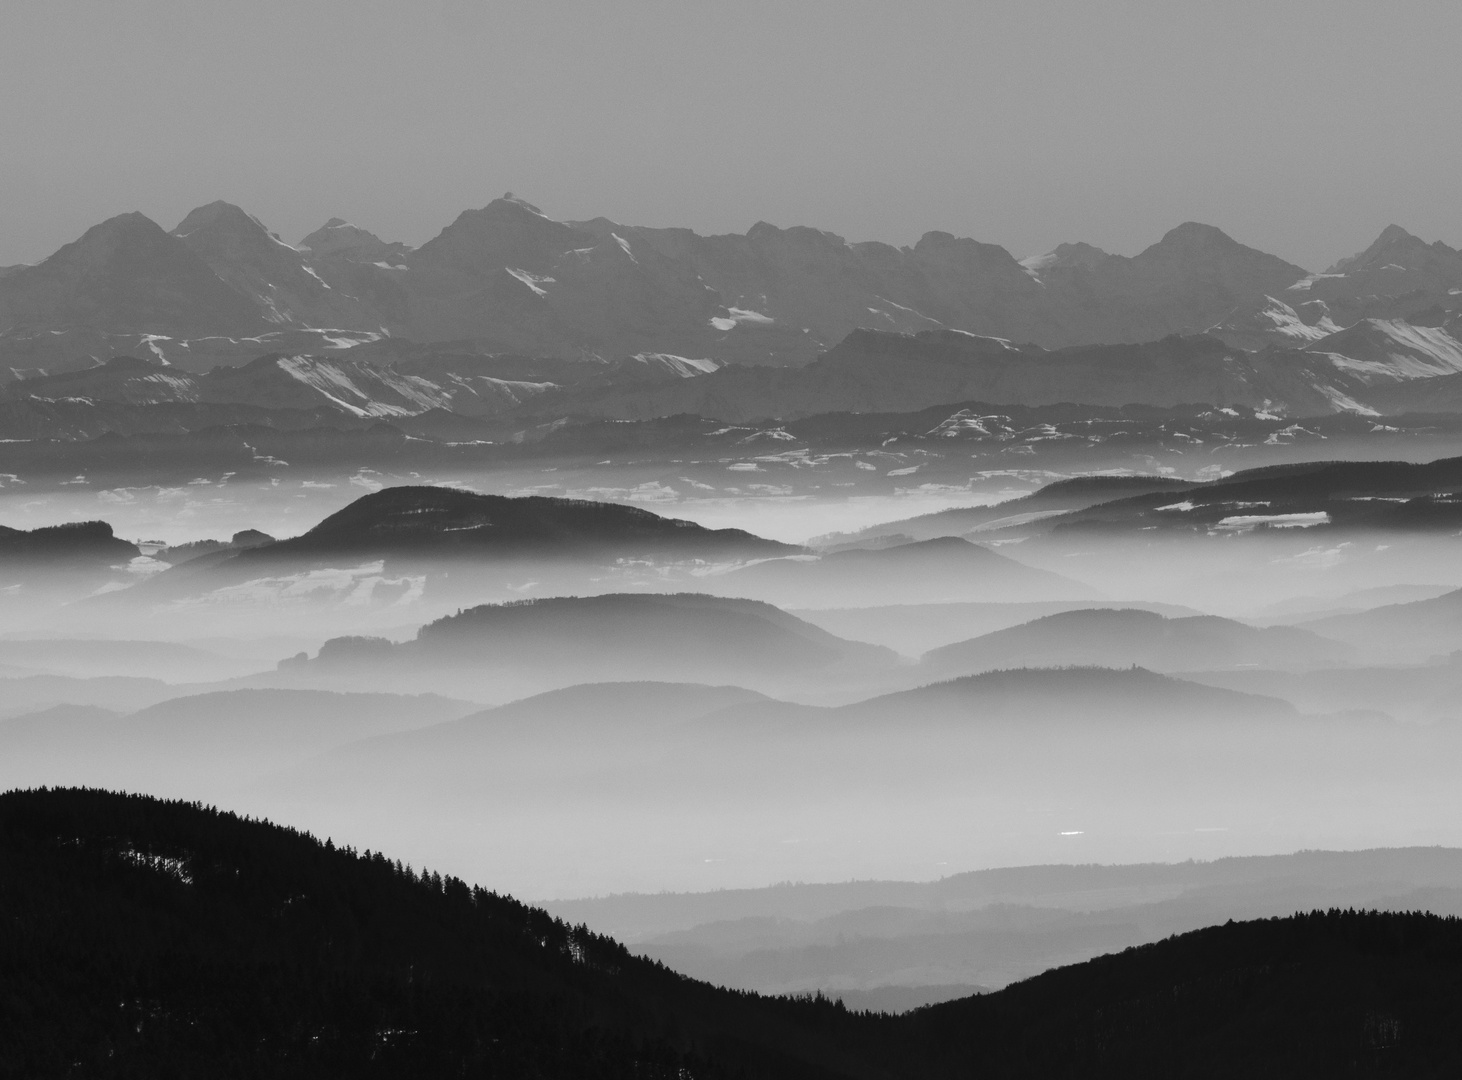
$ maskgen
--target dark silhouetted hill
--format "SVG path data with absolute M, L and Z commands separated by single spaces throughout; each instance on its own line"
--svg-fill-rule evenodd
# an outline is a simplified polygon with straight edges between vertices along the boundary
M 112 526 L 100 520 L 43 527 L 27 531 L 0 526 L 0 568 L 9 563 L 75 564 L 81 566 L 108 566 L 124 563 L 141 554 L 137 546 L 114 536 Z
M 1053 971 L 995 993 L 932 1006 L 898 1019 L 853 1013 L 823 999 L 788 1000 L 715 989 L 633 955 L 615 942 L 458 879 L 320 843 L 308 835 L 190 805 L 83 789 L 0 795 L 0 914 L 11 929 L 2 942 L 7 991 L 0 999 L 0 1074 L 37 1079 L 83 1072 L 101 1075 L 693 1077 L 1377 1077 L 1452 1076 L 1462 1064 L 1462 923 L 1430 915 L 1336 911 L 1210 928 Z
M 241 566 L 256 566 L 288 560 L 337 556 L 445 558 L 455 557 L 528 559 L 573 556 L 593 559 L 624 556 L 689 558 L 721 558 L 765 556 L 798 549 L 735 529 L 710 530 L 688 521 L 666 518 L 641 508 L 585 500 L 487 495 L 444 487 L 398 486 L 366 495 L 330 516 L 303 535 L 242 553 L 233 560 Z

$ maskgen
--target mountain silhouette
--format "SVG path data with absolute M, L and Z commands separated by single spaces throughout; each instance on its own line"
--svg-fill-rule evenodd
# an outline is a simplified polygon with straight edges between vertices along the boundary
M 1462 1062 L 1456 1015 L 1462 999 L 1462 923 L 1421 914 L 1332 911 L 1214 927 L 1052 971 L 1006 989 L 890 1018 L 852 1012 L 824 998 L 771 998 L 713 988 L 634 955 L 618 943 L 462 880 L 196 805 L 86 790 L 39 790 L 0 795 L 1 916 L 26 928 L 6 943 L 7 993 L 0 1000 L 0 1069 L 38 1079 L 80 1069 L 134 1075 L 246 1072 L 270 1076 L 585 1075 L 745 1077 L 1185 1076 L 1281 1075 L 1301 1077 L 1446 1075 Z
M 710 530 L 687 521 L 662 517 L 644 509 L 611 503 L 534 496 L 514 497 L 481 494 L 452 488 L 403 485 L 364 495 L 300 536 L 241 553 L 232 561 L 242 566 L 276 565 L 287 560 L 332 557 L 534 558 L 572 556 L 600 558 L 628 555 L 644 557 L 724 558 L 774 554 L 797 549 L 735 529 Z

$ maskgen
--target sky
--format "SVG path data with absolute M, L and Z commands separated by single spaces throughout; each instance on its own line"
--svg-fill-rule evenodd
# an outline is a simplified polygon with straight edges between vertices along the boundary
M 560 220 L 604 216 L 630 224 L 742 233 L 758 220 L 823 227 L 851 239 L 907 244 L 936 229 L 1003 245 L 1019 258 L 1074 240 L 1133 255 L 1183 220 L 1199 220 L 1314 271 L 1366 246 L 1387 223 L 1462 247 L 1461 5 L 1454 0 L 1160 0 L 898 0 L 486 2 L 447 0 L 200 4 L 193 0 L 0 0 L 0 264 L 37 261 L 107 216 L 138 209 L 170 229 L 193 207 L 221 198 L 243 206 L 292 243 L 333 216 L 417 246 L 466 210 L 511 190 Z

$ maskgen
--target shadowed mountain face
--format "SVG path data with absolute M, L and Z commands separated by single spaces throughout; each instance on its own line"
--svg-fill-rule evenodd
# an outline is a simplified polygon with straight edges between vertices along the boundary
M 202 259 L 220 280 L 250 299 L 268 323 L 335 328 L 369 328 L 378 323 L 366 304 L 333 288 L 309 267 L 302 253 L 279 240 L 256 219 L 236 206 L 220 201 L 193 210 L 171 233 Z
M 10 337 L 22 332 L 96 330 L 177 335 L 218 333 L 240 335 L 259 332 L 268 326 L 251 300 L 222 281 L 185 245 L 138 212 L 108 219 L 38 265 L 18 268 L 0 280 L 0 316 Z
M 1261 665 L 1276 668 L 1336 666 L 1355 657 L 1355 649 L 1304 630 L 1289 627 L 1253 628 L 1232 620 L 1208 616 L 1168 618 L 1150 611 L 1091 609 L 1054 614 L 1025 624 L 933 650 L 923 656 L 923 665 L 937 671 L 972 672 L 994 668 L 1079 665 L 1139 666 L 1168 671 L 1195 670 Z
M 596 934 L 461 880 L 318 842 L 311 836 L 192 806 L 99 791 L 12 792 L 0 798 L 0 862 L 6 871 L 0 914 L 29 928 L 7 946 L 8 995 L 0 1002 L 0 1019 L 11 1033 L 0 1064 L 17 1075 L 46 1077 L 89 1065 L 148 1074 L 247 1067 L 279 1075 L 425 1075 L 891 1077 L 1189 1075 L 1377 1076 L 1447 1074 L 1462 1060 L 1456 1019 L 1462 996 L 1462 931 L 1456 921 L 1421 915 L 1332 912 L 1221 926 L 1052 972 L 994 994 L 962 999 L 895 1020 L 853 1013 L 826 1000 L 797 1001 L 738 994 L 683 978 Z

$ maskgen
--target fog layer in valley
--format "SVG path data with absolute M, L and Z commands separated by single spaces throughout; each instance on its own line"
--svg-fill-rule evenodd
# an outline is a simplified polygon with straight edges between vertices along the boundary
M 1277 874 L 1159 867 L 1088 884 L 965 890 L 933 883 L 970 871 L 1041 864 L 1139 864 L 1462 843 L 1455 765 L 1462 749 L 1462 557 L 1456 544 L 1462 464 L 1296 466 L 1223 476 L 1121 470 L 1075 480 L 1054 470 L 988 475 L 962 493 L 880 491 L 746 503 L 666 501 L 528 495 L 513 477 L 476 486 L 334 481 L 308 492 L 219 484 L 207 499 L 190 493 L 169 537 L 128 533 L 167 501 L 160 493 L 118 499 L 110 525 L 66 524 L 99 508 L 96 496 L 49 489 L 27 503 L 9 487 L 0 506 L 22 508 L 0 540 L 0 787 L 78 784 L 182 797 L 256 814 L 542 900 L 702 978 L 763 990 L 833 989 L 872 1006 L 906 1008 L 1189 927 L 1312 904 L 1411 903 L 1452 908 L 1462 877 L 1429 854 L 1403 863 L 1263 863 Z M 744 889 L 669 918 L 651 893 Z M 772 882 L 872 882 L 822 904 Z M 771 504 L 807 531 L 762 531 Z

